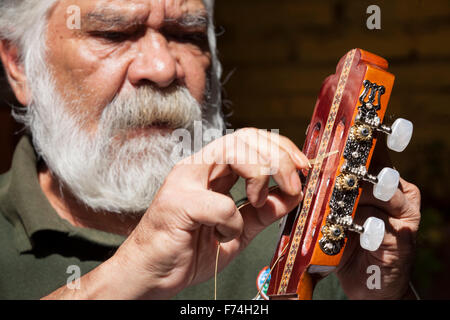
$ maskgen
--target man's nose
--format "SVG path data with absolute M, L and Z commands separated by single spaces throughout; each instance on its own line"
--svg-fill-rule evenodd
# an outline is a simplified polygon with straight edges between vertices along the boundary
M 177 62 L 176 57 L 172 54 L 167 41 L 162 34 L 151 32 L 139 40 L 138 47 L 138 52 L 128 69 L 128 76 L 130 83 L 136 86 L 146 82 L 151 82 L 161 88 L 168 87 L 177 77 Z

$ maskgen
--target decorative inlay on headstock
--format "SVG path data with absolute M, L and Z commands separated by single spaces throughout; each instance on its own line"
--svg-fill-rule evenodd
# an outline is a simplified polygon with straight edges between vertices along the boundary
M 380 122 L 380 118 L 377 112 L 381 109 L 381 97 L 385 92 L 385 87 L 372 82 L 368 80 L 363 80 L 364 90 L 359 98 L 360 106 L 358 106 L 358 112 L 353 122 L 344 151 L 345 165 L 340 169 L 341 173 L 337 176 L 334 189 L 329 203 L 330 209 L 330 213 L 326 225 L 323 226 L 321 231 L 323 236 L 319 241 L 320 247 L 325 254 L 330 255 L 336 255 L 341 251 L 348 227 L 349 226 L 337 224 L 335 217 L 339 217 L 343 222 L 342 218 L 351 217 L 353 212 L 355 201 L 360 192 L 360 181 L 372 178 L 367 175 L 367 171 L 366 164 L 374 141 L 372 126 L 378 127 Z M 343 230 L 339 237 L 334 236 L 330 230 Z

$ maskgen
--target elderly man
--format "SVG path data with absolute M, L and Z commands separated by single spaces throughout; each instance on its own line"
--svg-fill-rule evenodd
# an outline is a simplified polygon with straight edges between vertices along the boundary
M 298 169 L 306 169 L 309 161 L 288 138 L 246 128 L 222 137 L 204 137 L 194 154 L 180 161 L 172 154 L 180 143 L 172 134 L 179 129 L 195 136 L 195 124 L 202 123 L 203 130 L 223 132 L 224 123 L 220 109 L 220 65 L 215 54 L 215 38 L 212 23 L 213 0 L 187 0 L 1 0 L 0 5 L 0 55 L 10 84 L 18 100 L 24 107 L 13 110 L 13 115 L 27 127 L 27 134 L 17 146 L 11 170 L 0 178 L 0 298 L 95 299 L 212 298 L 211 282 L 204 284 L 213 274 L 218 240 L 221 244 L 219 270 L 225 270 L 220 280 L 220 298 L 252 298 L 255 293 L 254 274 L 262 261 L 268 263 L 273 252 L 265 248 L 276 243 L 276 222 L 298 204 L 302 198 Z M 352 248 L 335 275 L 319 289 L 329 298 L 343 297 L 342 290 L 350 298 L 379 298 L 398 299 L 410 297 L 409 278 L 415 236 L 420 220 L 420 195 L 416 187 L 404 180 L 392 201 L 382 204 L 370 198 L 359 211 L 380 216 L 388 223 L 388 231 L 380 251 L 361 253 L 357 247 Z M 223 143 L 230 136 L 232 141 L 241 141 L 260 159 L 267 159 L 258 164 L 239 161 L 240 154 L 229 144 Z M 372 264 L 381 266 L 381 290 L 368 290 L 365 269 Z M 276 160 L 278 169 L 271 175 L 280 188 L 275 191 L 268 191 L 269 174 L 260 174 Z M 252 204 L 239 212 L 235 201 L 247 197 Z M 256 136 L 265 143 L 255 145 L 248 143 L 249 136 Z M 200 153 L 212 161 L 195 162 L 195 156 Z M 73 281 L 78 267 L 82 276 L 79 282 Z M 247 186 L 235 185 L 239 177 Z M 341 289 L 333 279 L 339 279 Z

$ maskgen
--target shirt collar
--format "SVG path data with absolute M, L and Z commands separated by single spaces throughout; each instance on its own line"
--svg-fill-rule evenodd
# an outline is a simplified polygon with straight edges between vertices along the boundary
M 49 202 L 42 190 L 38 181 L 37 166 L 38 158 L 36 153 L 28 136 L 24 136 L 20 141 L 15 151 L 10 171 L 5 174 L 1 177 L 0 188 L 0 207 L 7 218 L 14 225 L 17 247 L 20 252 L 32 250 L 34 246 L 33 236 L 38 232 L 58 232 L 63 233 L 72 238 L 91 242 L 98 245 L 109 247 L 117 247 L 126 239 L 123 236 L 105 232 L 94 229 L 75 227 L 59 216 Z

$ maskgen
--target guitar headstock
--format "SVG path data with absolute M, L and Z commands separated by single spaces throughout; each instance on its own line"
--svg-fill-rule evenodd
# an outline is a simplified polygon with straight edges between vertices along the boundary
M 397 189 L 399 181 L 399 173 L 392 168 L 385 168 L 375 175 L 369 174 L 369 168 L 378 136 L 382 134 L 388 134 L 387 143 L 389 148 L 398 152 L 403 151 L 409 142 L 412 134 L 412 123 L 404 119 L 398 119 L 390 126 L 382 124 L 394 82 L 394 76 L 387 71 L 388 64 L 385 59 L 360 49 L 352 49 L 338 63 L 335 74 L 328 77 L 322 85 L 307 133 L 303 151 L 309 159 L 317 159 L 309 171 L 302 172 L 306 178 L 303 203 L 284 219 L 281 236 L 271 264 L 272 268 L 268 294 L 271 299 L 310 299 L 316 281 L 332 271 L 338 266 L 344 250 L 349 232 L 357 232 L 361 234 L 360 243 L 363 248 L 373 251 L 378 249 L 384 237 L 384 224 L 382 220 L 370 218 L 361 226 L 354 224 L 353 220 L 362 190 L 362 181 L 374 183 L 373 193 L 376 198 L 387 202 Z

